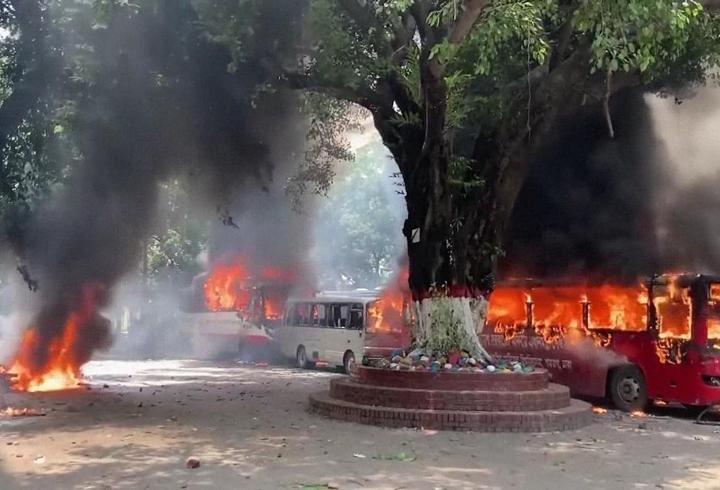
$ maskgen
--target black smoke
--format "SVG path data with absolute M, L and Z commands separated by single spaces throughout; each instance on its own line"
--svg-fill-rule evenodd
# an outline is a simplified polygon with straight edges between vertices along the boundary
M 661 167 L 654 160 L 659 144 L 653 133 L 650 112 L 640 92 L 625 92 L 615 98 L 612 108 L 616 139 L 609 138 L 605 120 L 597 105 L 590 106 L 561 122 L 545 147 L 531 163 L 527 180 L 517 199 L 505 243 L 507 255 L 502 259 L 501 270 L 504 276 L 562 277 L 566 276 L 630 278 L 656 271 L 661 265 L 656 241 L 654 207 L 654 190 Z
M 70 180 L 20 226 L 13 228 L 11 240 L 37 286 L 38 305 L 32 326 L 38 333 L 32 368 L 42 373 L 51 341 L 63 335 L 68 318 L 91 302 L 91 311 L 84 315 L 75 358 L 85 362 L 96 348 L 106 347 L 109 341 L 109 323 L 99 319 L 99 313 L 111 300 L 114 288 L 125 275 L 139 267 L 142 243 L 154 221 L 159 183 L 172 176 L 183 175 L 192 182 L 192 194 L 197 205 L 224 211 L 232 202 L 233 211 L 269 208 L 258 189 L 269 189 L 280 165 L 292 165 L 292 153 L 301 151 L 302 120 L 291 95 L 258 96 L 254 88 L 266 74 L 261 64 L 252 58 L 228 71 L 233 59 L 227 50 L 204 36 L 197 25 L 198 19 L 188 1 L 168 1 L 111 16 L 106 26 L 95 27 L 93 14 L 80 10 L 73 19 L 72 39 L 66 39 L 66 57 L 81 56 L 89 43 L 93 53 L 92 80 L 82 80 L 86 73 L 80 65 L 68 67 L 68 79 L 75 80 L 79 87 L 69 86 L 72 112 L 69 123 L 81 162 L 74 167 Z M 257 38 L 277 47 L 279 35 L 290 33 L 293 9 L 285 9 L 273 17 L 276 23 L 288 22 L 284 30 L 272 24 L 265 38 L 260 31 Z M 279 234 L 283 223 L 279 222 L 272 239 L 275 243 L 294 244 Z M 232 217 L 240 227 L 246 224 L 242 214 Z M 256 49 L 265 49 L 260 41 Z
M 713 133 L 720 123 L 716 115 L 719 104 L 711 89 L 702 89 L 701 96 L 682 99 L 645 94 L 639 91 L 626 91 L 615 97 L 611 109 L 616 137 L 610 139 L 604 115 L 595 103 L 562 121 L 544 148 L 531 163 L 528 177 L 516 203 L 505 241 L 506 254 L 500 264 L 501 276 L 532 276 L 544 278 L 580 278 L 592 280 L 635 280 L 639 277 L 670 271 L 716 273 L 720 271 L 720 201 L 717 190 L 720 186 L 720 172 L 716 170 Z

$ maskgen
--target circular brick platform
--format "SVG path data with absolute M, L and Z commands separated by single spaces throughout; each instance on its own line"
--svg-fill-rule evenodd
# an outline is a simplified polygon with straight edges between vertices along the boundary
M 549 383 L 548 373 L 541 370 L 530 373 L 479 373 L 459 372 L 395 371 L 358 366 L 356 376 L 331 379 L 330 391 L 310 395 L 310 411 L 335 419 L 389 427 L 418 427 L 443 430 L 467 430 L 489 432 L 536 432 L 574 429 L 592 423 L 591 405 L 571 399 L 567 387 Z

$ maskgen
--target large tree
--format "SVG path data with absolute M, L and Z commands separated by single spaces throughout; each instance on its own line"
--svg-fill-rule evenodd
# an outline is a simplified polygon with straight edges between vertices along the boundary
M 712 11 L 718 2 L 686 0 L 309 0 L 298 63 L 287 63 L 271 52 L 265 61 L 276 68 L 277 82 L 364 106 L 372 115 L 377 129 L 396 162 L 405 184 L 408 217 L 403 229 L 407 242 L 410 264 L 409 283 L 421 315 L 415 338 L 428 350 L 451 341 L 478 354 L 483 353 L 474 326 L 483 319 L 481 306 L 493 288 L 495 266 L 504 230 L 523 180 L 530 155 L 545 142 L 557 119 L 585 105 L 593 105 L 606 117 L 609 134 L 614 132 L 608 100 L 619 91 L 632 86 L 657 91 L 703 81 L 718 54 L 718 22 Z M 199 1 L 212 32 L 242 58 L 253 37 L 252 26 L 260 12 L 256 2 Z

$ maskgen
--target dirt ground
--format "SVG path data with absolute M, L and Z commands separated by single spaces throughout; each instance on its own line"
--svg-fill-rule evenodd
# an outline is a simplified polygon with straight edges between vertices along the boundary
M 720 488 L 720 428 L 695 425 L 684 411 L 667 409 L 638 418 L 612 411 L 596 416 L 596 424 L 575 432 L 536 434 L 498 434 L 442 433 L 418 430 L 391 430 L 326 420 L 307 413 L 307 394 L 324 388 L 335 373 L 190 361 L 94 361 L 86 367 L 91 390 L 72 393 L 5 395 L 10 406 L 44 409 L 45 417 L 0 418 L 0 489 L 314 489 L 601 489 L 707 489 Z M 186 469 L 187 458 L 193 456 L 201 462 L 197 469 Z

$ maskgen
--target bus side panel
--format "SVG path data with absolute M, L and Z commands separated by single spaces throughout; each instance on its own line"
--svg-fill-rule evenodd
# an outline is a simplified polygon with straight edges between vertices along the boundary
M 508 360 L 522 360 L 530 365 L 547 370 L 553 382 L 569 386 L 572 395 L 599 397 L 605 396 L 606 376 L 610 364 L 601 361 L 606 351 L 600 347 L 596 347 L 589 342 L 583 342 L 582 348 L 572 348 L 563 338 L 551 343 L 546 342 L 532 329 L 526 329 L 508 340 L 503 333 L 495 333 L 492 325 L 485 325 L 481 337 L 481 341 L 490 354 Z
M 324 333 L 322 343 L 325 354 L 328 362 L 340 366 L 343 364 L 345 352 L 349 350 L 353 352 L 357 360 L 361 359 L 363 355 L 363 330 L 336 328 L 328 328 Z
M 281 353 L 284 357 L 291 358 L 295 357 L 294 337 L 295 337 L 295 327 L 284 325 L 274 329 L 275 338 Z

